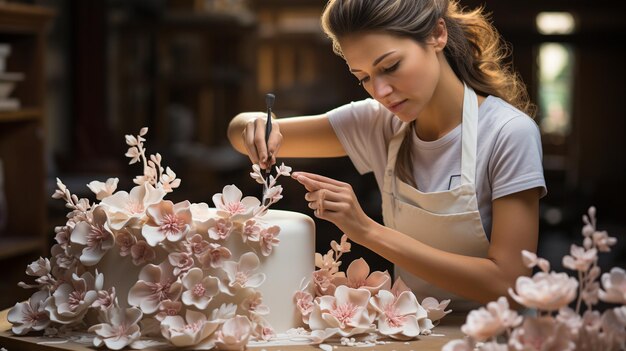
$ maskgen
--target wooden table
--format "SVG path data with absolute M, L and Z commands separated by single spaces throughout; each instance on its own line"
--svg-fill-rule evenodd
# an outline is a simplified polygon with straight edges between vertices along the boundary
M 369 347 L 354 347 L 338 346 L 335 350 L 348 350 L 357 351 L 361 350 L 392 351 L 422 351 L 441 350 L 442 346 L 452 339 L 458 339 L 464 337 L 459 327 L 465 322 L 465 316 L 452 314 L 444 318 L 441 322 L 434 330 L 434 336 L 421 336 L 420 339 L 408 342 L 396 341 Z M 97 349 L 94 347 L 88 347 L 75 343 L 68 343 L 53 345 L 42 345 L 36 343 L 36 337 L 22 336 L 16 336 L 10 331 L 11 325 L 7 319 L 8 309 L 0 312 L 0 347 L 4 347 L 8 351 L 52 351 L 59 350 L 92 351 Z M 264 347 L 251 347 L 250 350 L 284 351 L 315 350 L 320 351 L 321 349 L 316 346 L 269 346 Z M 148 351 L 155 349 L 144 349 Z

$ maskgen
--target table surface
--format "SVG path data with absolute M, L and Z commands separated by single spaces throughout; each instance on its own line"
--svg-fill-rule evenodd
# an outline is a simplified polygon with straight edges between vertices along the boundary
M 338 345 L 332 350 L 371 350 L 382 351 L 386 350 L 405 351 L 424 351 L 439 350 L 450 340 L 462 338 L 463 334 L 460 330 L 460 326 L 465 322 L 465 315 L 460 315 L 451 314 L 442 319 L 440 324 L 433 329 L 433 335 L 429 336 L 422 336 L 417 340 L 407 342 L 399 341 L 395 341 L 369 347 L 349 347 Z M 92 351 L 97 349 L 94 347 L 86 347 L 76 343 L 68 342 L 63 344 L 49 345 L 45 345 L 37 344 L 37 338 L 26 336 L 16 336 L 10 331 L 11 325 L 7 319 L 8 309 L 0 312 L 0 347 L 4 347 L 8 351 L 50 351 L 59 350 Z M 285 351 L 308 350 L 322 350 L 318 347 L 309 345 L 298 345 L 296 346 L 266 346 L 248 347 L 249 350 Z M 159 347 L 158 351 L 164 350 Z M 152 349 L 144 349 L 148 351 Z

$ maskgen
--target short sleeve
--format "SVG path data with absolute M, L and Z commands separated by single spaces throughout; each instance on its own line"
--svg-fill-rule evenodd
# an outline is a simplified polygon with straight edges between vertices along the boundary
M 525 115 L 519 115 L 512 118 L 504 124 L 500 130 L 496 139 L 492 156 L 490 160 L 489 170 L 492 186 L 492 200 L 521 191 L 536 188 L 541 188 L 541 198 L 547 194 L 547 190 L 543 172 L 542 159 L 542 150 L 540 134 L 538 127 L 532 119 Z
M 362 174 L 374 171 L 377 167 L 376 163 L 380 157 L 374 157 L 384 152 L 386 155 L 386 136 L 391 133 L 391 122 L 382 109 L 379 103 L 372 99 L 366 99 L 341 106 L 327 113 L 330 123 L 345 150 L 358 172 Z

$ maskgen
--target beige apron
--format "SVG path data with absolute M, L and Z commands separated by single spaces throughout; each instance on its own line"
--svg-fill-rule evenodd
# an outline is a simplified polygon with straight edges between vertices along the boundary
M 478 208 L 475 185 L 477 143 L 478 103 L 476 95 L 472 89 L 466 86 L 464 92 L 462 130 L 461 186 L 447 191 L 427 193 L 422 192 L 395 177 L 395 167 L 398 151 L 408 128 L 408 123 L 391 139 L 388 152 L 388 159 L 384 176 L 382 199 L 383 218 L 385 225 L 401 232 L 432 247 L 457 254 L 479 257 L 486 257 L 489 245 L 482 224 Z M 419 301 L 429 296 L 439 299 L 452 299 L 450 307 L 456 311 L 476 308 L 479 304 L 464 299 L 434 286 L 395 265 L 395 276 L 400 277 L 413 290 Z

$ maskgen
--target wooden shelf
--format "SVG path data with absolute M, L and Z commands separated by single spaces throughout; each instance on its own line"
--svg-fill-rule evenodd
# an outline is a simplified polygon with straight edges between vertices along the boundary
M 42 238 L 38 237 L 29 237 L 25 238 L 13 237 L 4 238 L 0 237 L 0 259 L 4 259 L 13 257 L 28 253 L 36 252 L 42 250 L 44 245 Z
M 27 121 L 33 121 L 40 120 L 42 115 L 42 110 L 38 108 L 26 108 L 13 111 L 0 111 L 0 122 L 6 122 Z

